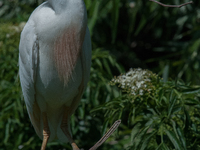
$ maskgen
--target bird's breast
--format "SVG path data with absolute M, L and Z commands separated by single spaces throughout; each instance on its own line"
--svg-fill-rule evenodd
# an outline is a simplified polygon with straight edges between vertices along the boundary
M 37 92 L 36 92 L 38 97 L 37 99 L 40 107 L 41 106 L 45 106 L 45 103 L 48 103 L 49 106 L 53 106 L 55 108 L 59 108 L 63 105 L 69 105 L 70 107 L 71 102 L 78 92 L 78 89 L 81 83 L 82 79 L 82 74 L 83 76 L 81 61 L 80 56 L 78 59 L 71 76 L 69 78 L 67 84 L 67 86 L 64 85 L 62 80 L 60 80 L 60 78 L 56 68 L 52 65 L 53 61 L 48 59 L 44 57 L 40 57 L 40 59 L 41 63 L 39 64 L 38 69 L 36 87 Z
M 40 43 L 40 47 L 45 47 L 40 50 L 43 57 L 48 57 L 47 60 L 52 61 L 51 67 L 55 67 L 56 71 L 58 74 L 60 80 L 66 87 L 70 77 L 71 77 L 82 49 L 82 45 L 84 40 L 87 23 L 85 6 L 83 5 L 73 9 L 69 6 L 67 6 L 66 10 L 59 14 L 56 14 L 55 10 L 53 10 L 49 3 L 45 3 L 34 13 L 38 14 L 32 16 L 37 16 L 37 18 L 33 18 L 36 28 L 36 32 Z M 69 2 L 74 5 L 76 3 Z
M 37 73 L 37 86 L 36 84 L 37 93 L 44 97 L 53 103 L 56 99 L 60 100 L 60 101 L 60 105 L 62 100 L 69 99 L 75 95 L 73 91 L 77 92 L 77 91 L 82 79 L 82 66 L 80 58 L 83 43 L 85 35 L 86 25 L 86 16 L 84 12 L 86 8 L 81 8 L 81 11 L 77 8 L 73 10 L 69 8 L 62 14 L 57 14 L 47 2 L 36 9 L 29 20 L 33 22 L 33 26 L 35 26 L 35 30 L 39 43 L 39 63 Z
M 81 52 L 83 42 L 85 33 L 85 32 L 83 29 L 80 33 L 79 30 L 76 26 L 72 26 L 70 27 L 69 27 L 55 39 L 53 49 L 54 64 L 57 71 L 60 79 L 64 84 L 65 85 L 67 85 L 68 81 L 71 76 L 75 66 L 76 66 L 77 60 Z

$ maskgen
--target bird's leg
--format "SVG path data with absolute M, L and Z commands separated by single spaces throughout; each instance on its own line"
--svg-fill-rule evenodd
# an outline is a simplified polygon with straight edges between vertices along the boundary
M 73 149 L 74 150 L 79 150 L 78 146 L 75 144 L 69 132 L 68 128 L 70 127 L 68 125 L 69 121 L 68 123 L 69 118 L 70 114 L 69 116 L 70 111 L 68 110 L 71 108 L 67 107 L 64 113 L 63 118 L 61 124 L 61 128 L 63 132 L 67 137 Z
M 45 150 L 48 140 L 50 136 L 50 132 L 48 124 L 47 115 L 48 114 L 44 113 L 42 114 L 43 120 L 43 142 L 41 148 L 41 150 Z

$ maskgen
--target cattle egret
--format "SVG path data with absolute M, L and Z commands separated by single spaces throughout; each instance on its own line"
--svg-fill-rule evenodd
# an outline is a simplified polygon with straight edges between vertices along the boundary
M 79 150 L 78 146 L 73 141 L 69 125 L 70 117 L 77 107 L 79 103 L 89 78 L 91 62 L 91 41 L 89 31 L 87 25 L 87 17 L 85 5 L 83 0 L 48 0 L 36 8 L 30 17 L 22 32 L 19 47 L 19 72 L 21 85 L 24 98 L 30 119 L 38 136 L 43 140 L 41 150 L 45 150 L 47 142 L 58 138 L 61 142 L 70 142 L 74 150 Z

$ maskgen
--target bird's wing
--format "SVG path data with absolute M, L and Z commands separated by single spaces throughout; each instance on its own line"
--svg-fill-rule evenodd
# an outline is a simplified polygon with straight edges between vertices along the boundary
M 81 58 L 82 62 L 83 74 L 84 86 L 84 91 L 86 87 L 90 77 L 91 60 L 91 55 L 92 51 L 91 40 L 89 29 L 87 27 L 85 37 L 83 45 L 83 49 L 81 57 L 83 58 Z
M 71 105 L 70 115 L 74 113 L 74 112 L 78 106 L 80 100 L 84 91 L 85 90 L 90 77 L 91 60 L 91 55 L 92 51 L 91 42 L 90 33 L 88 27 L 87 27 L 85 36 L 82 48 L 81 56 L 82 72 L 83 76 L 82 77 L 82 81 L 79 87 L 79 91 L 77 95 L 74 99 Z
M 39 128 L 40 126 L 40 110 L 35 100 L 35 96 L 36 92 L 35 90 L 36 74 L 38 64 L 39 54 L 39 43 L 36 35 L 34 29 L 34 23 L 32 23 L 30 19 L 29 21 L 25 26 L 21 34 L 21 37 L 19 47 L 19 73 L 22 90 L 28 113 L 32 123 L 35 129 L 37 134 L 40 136 L 41 133 Z

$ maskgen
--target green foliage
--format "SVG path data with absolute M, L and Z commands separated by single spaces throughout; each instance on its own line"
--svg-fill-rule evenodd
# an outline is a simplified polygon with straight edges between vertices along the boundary
M 19 84 L 17 80 L 18 68 L 17 63 L 18 51 L 17 46 L 19 41 L 19 37 L 17 33 L 11 28 L 11 24 L 4 24 L 0 26 L 0 105 L 0 128 L 2 132 L 0 134 L 1 139 L 2 139 L 0 143 L 0 149 L 6 146 L 12 148 L 11 143 L 20 144 L 20 139 L 22 138 L 22 134 L 20 134 L 20 130 L 22 130 L 24 125 L 20 123 L 22 117 L 24 116 L 23 111 L 23 106 L 20 99 L 20 91 Z M 18 130 L 19 137 L 13 136 L 13 138 L 12 138 L 10 133 L 15 134 L 16 129 L 17 130 Z M 15 38 L 10 38 L 13 37 Z M 12 59 L 15 58 L 17 59 Z
M 38 139 L 36 136 L 30 137 L 28 133 L 32 132 L 33 135 L 34 131 L 31 130 L 31 128 L 27 113 L 24 113 L 25 109 L 24 103 L 22 100 L 22 95 L 19 81 L 18 76 L 18 55 L 19 51 L 18 50 L 19 38 L 20 30 L 18 26 L 15 26 L 10 23 L 0 24 L 0 111 L 0 131 L 1 129 L 0 138 L 1 138 L 0 147 L 1 150 L 8 149 L 17 149 L 23 143 L 24 146 L 29 145 L 33 140 Z M 35 147 L 35 143 L 29 148 L 34 149 Z
M 182 78 L 185 82 L 200 83 L 199 52 L 199 32 L 200 27 L 199 23 L 200 1 L 194 0 L 194 5 L 188 5 L 181 8 L 165 8 L 155 3 L 149 1 L 135 0 L 120 0 L 122 1 L 102 0 L 95 1 L 89 0 L 85 0 L 88 11 L 88 21 L 93 41 L 99 45 L 109 49 L 117 58 L 118 61 L 127 69 L 134 67 L 148 68 L 163 75 L 167 81 L 168 77 L 175 78 Z M 177 1 L 170 0 L 161 2 L 171 4 L 179 4 L 187 2 L 183 0 Z
M 15 21 L 19 22 L 20 21 L 25 21 L 22 19 L 26 18 L 27 20 L 30 14 L 33 10 L 33 7 L 37 7 L 37 4 L 40 4 L 46 0 L 1 0 L 0 3 L 0 15 L 1 19 L 2 17 L 7 20 L 12 19 Z M 26 13 L 22 13 L 25 9 L 26 11 Z
M 193 86 L 185 84 L 184 82 L 179 80 L 175 81 L 169 81 L 165 83 L 160 79 L 156 80 L 151 80 L 151 82 L 156 89 L 155 91 L 153 90 L 148 94 L 140 94 L 130 93 L 128 88 L 120 87 L 125 93 L 118 97 L 100 106 L 93 110 L 93 112 L 99 111 L 104 112 L 104 117 L 111 122 L 115 121 L 117 119 L 121 119 L 126 126 L 127 124 L 131 131 L 130 135 L 129 148 L 127 149 L 135 149 L 139 150 L 148 149 L 164 149 L 191 150 L 200 148 L 200 124 L 199 119 L 200 115 L 198 111 L 200 107 L 200 86 Z M 124 78 L 118 77 L 119 83 L 124 82 Z M 128 77 L 131 78 L 135 78 L 135 74 L 133 74 Z M 133 82 L 129 79 L 128 83 L 132 84 Z M 119 136 L 125 136 L 126 134 L 122 134 Z M 149 77 L 150 80 L 153 77 Z M 141 90 L 143 88 L 140 86 Z
M 18 47 L 20 36 L 19 36 L 22 29 L 23 23 L 18 26 L 13 25 L 10 23 L 6 23 L 4 24 L 0 24 L 0 111 L 0 128 L 2 132 L 0 134 L 0 138 L 2 139 L 0 143 L 0 150 L 9 149 L 21 149 L 25 150 L 32 149 L 39 149 L 41 145 L 41 140 L 37 136 L 32 126 L 27 113 L 24 102 L 22 100 L 22 94 L 19 81 L 18 74 Z M 108 51 L 107 51 L 102 48 L 98 48 L 93 50 L 92 57 L 91 78 L 85 93 L 79 106 L 75 114 L 71 118 L 71 124 L 72 132 L 76 141 L 80 147 L 89 148 L 93 146 L 92 144 L 96 142 L 100 139 L 101 135 L 100 131 L 103 124 L 102 120 L 102 116 L 99 114 L 97 118 L 94 120 L 90 113 L 90 110 L 97 106 L 106 102 L 118 96 L 117 89 L 113 89 L 107 84 L 113 76 L 112 71 L 114 70 L 122 73 L 122 68 L 116 61 L 113 56 L 110 55 Z M 48 149 L 57 149 L 63 147 L 68 148 L 72 147 L 68 144 L 61 143 L 58 141 L 48 144 Z M 95 135 L 92 133 L 96 133 Z
M 141 67 L 150 69 L 163 75 L 164 80 L 168 80 L 168 77 L 175 78 L 180 78 L 187 82 L 200 83 L 199 44 L 199 32 L 200 27 L 199 23 L 200 17 L 200 2 L 197 0 L 193 0 L 194 4 L 185 6 L 181 8 L 165 8 L 155 3 L 149 1 L 137 0 L 84 0 L 88 11 L 88 23 L 94 44 L 95 49 L 102 47 L 108 50 L 117 57 L 117 62 L 120 62 L 127 70 L 131 67 Z M 15 22 L 25 21 L 36 6 L 45 0 L 12 1 L 0 0 L 0 6 L 1 10 L 0 15 L 2 19 L 11 19 Z M 175 1 L 169 0 L 161 2 L 176 5 L 187 2 L 185 0 Z
M 72 118 L 72 131 L 73 135 L 75 135 L 74 139 L 79 139 L 79 141 L 77 141 L 81 147 L 88 148 L 88 149 L 100 139 L 101 135 L 100 131 L 102 130 L 102 126 L 103 124 L 102 120 L 104 120 L 103 116 L 100 114 L 96 114 L 95 118 L 90 112 L 92 109 L 106 102 L 107 102 L 116 97 L 119 96 L 119 92 L 117 88 L 111 88 L 111 85 L 107 84 L 113 76 L 112 72 L 112 68 L 118 69 L 118 73 L 122 71 L 122 69 L 116 61 L 109 53 L 109 52 L 103 49 L 97 48 L 99 49 L 94 49 L 92 53 L 92 63 L 90 79 L 85 93 L 81 101 L 80 106 L 75 113 Z M 80 139 L 85 139 L 84 141 Z

